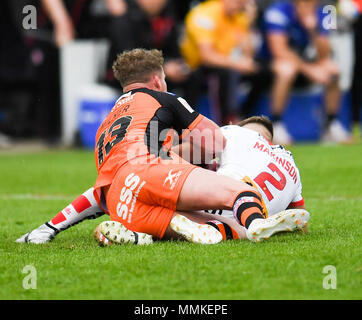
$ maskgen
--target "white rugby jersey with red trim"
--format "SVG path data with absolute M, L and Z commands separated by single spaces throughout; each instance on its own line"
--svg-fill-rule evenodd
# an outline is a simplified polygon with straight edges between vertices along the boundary
M 294 207 L 305 204 L 302 195 L 302 185 L 299 171 L 295 163 L 291 152 L 279 145 L 273 145 L 260 134 L 256 131 L 234 125 L 229 125 L 221 128 L 222 132 L 226 139 L 226 146 L 221 156 L 217 173 L 228 176 L 237 180 L 244 180 L 251 179 L 254 186 L 256 186 L 264 201 L 269 216 L 284 210 L 289 207 Z M 223 214 L 228 214 L 224 211 Z

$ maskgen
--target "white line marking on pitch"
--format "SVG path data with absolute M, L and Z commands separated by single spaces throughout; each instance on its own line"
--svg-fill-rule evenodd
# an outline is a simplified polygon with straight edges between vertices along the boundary
M 2 194 L 4 195 L 0 195 L 0 199 L 3 200 L 47 200 L 56 201 L 60 200 L 69 201 L 74 200 L 77 196 L 56 195 L 46 195 L 38 194 L 40 195 L 32 194 Z

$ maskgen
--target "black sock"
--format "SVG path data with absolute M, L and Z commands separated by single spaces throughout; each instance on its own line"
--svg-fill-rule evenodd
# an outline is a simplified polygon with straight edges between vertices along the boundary
M 218 220 L 211 220 L 205 223 L 213 227 L 219 231 L 222 235 L 223 236 L 223 240 L 230 240 L 239 239 L 239 237 L 236 231 L 231 227 L 227 224 Z

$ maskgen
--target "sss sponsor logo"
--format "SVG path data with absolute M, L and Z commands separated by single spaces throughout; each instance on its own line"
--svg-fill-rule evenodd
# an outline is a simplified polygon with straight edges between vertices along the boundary
M 183 171 L 179 171 L 175 173 L 173 173 L 173 169 L 171 169 L 168 174 L 168 175 L 165 180 L 163 184 L 163 186 L 168 185 L 170 188 L 170 190 L 173 190 L 182 172 Z
M 131 222 L 132 213 L 133 211 L 140 191 L 146 182 L 144 180 L 140 185 L 140 177 L 132 173 L 126 177 L 125 181 L 125 185 L 122 189 L 120 195 L 120 201 L 117 206 L 117 215 L 124 220 L 128 220 L 128 222 Z M 137 186 L 139 188 L 136 190 Z M 129 208 L 130 203 L 131 207 Z

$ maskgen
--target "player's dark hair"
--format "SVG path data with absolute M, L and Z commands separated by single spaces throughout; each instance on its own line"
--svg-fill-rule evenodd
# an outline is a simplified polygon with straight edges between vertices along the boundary
M 164 59 L 161 51 L 155 49 L 149 50 L 144 49 L 140 48 L 125 51 L 117 56 L 117 58 L 114 62 L 112 67 L 115 78 L 119 81 L 122 87 L 136 82 L 145 83 L 149 81 L 154 73 L 158 72 L 162 72 L 163 68 Z
M 253 116 L 248 118 L 247 118 L 239 122 L 238 125 L 241 127 L 245 126 L 247 124 L 251 123 L 255 123 L 263 125 L 270 133 L 272 138 L 273 138 L 273 126 L 272 122 L 268 117 L 264 116 Z

